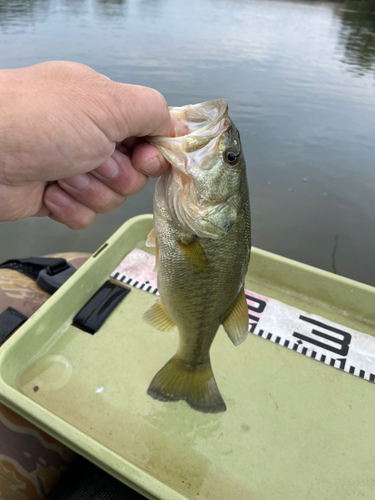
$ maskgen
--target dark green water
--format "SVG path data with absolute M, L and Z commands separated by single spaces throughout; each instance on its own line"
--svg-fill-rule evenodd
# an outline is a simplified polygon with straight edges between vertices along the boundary
M 180 105 L 224 97 L 228 100 L 232 117 L 239 129 L 247 160 L 253 223 L 253 242 L 256 246 L 375 286 L 375 4 L 253 0 L 31 0 L 0 0 L 0 68 L 20 67 L 52 59 L 72 60 L 87 64 L 115 80 L 155 87 L 163 93 L 170 105 Z M 102 216 L 87 230 L 74 232 L 48 219 L 31 219 L 0 225 L 0 261 L 13 256 L 23 257 L 57 251 L 93 251 L 127 219 L 135 215 L 152 211 L 153 181 L 144 191 L 130 199 L 113 214 Z

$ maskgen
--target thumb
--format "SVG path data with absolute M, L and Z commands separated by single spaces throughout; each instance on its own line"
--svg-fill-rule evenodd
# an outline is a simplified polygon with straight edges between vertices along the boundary
M 128 137 L 141 137 L 149 135 L 155 135 L 170 136 L 172 131 L 171 118 L 166 100 L 161 93 L 154 89 L 136 85 L 124 84 L 113 82 L 111 93 L 113 99 L 116 128 L 112 131 L 110 139 L 117 142 L 121 142 Z

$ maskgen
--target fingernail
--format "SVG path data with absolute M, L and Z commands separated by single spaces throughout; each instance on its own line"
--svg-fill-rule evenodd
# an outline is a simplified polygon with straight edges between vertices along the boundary
M 88 186 L 90 182 L 89 176 L 86 174 L 82 174 L 68 178 L 66 178 L 62 181 L 68 184 L 72 187 L 78 190 L 85 190 Z
M 71 203 L 72 199 L 66 192 L 59 188 L 51 188 L 49 189 L 48 189 L 45 195 L 46 199 L 51 203 L 62 207 L 68 206 Z
M 117 162 L 113 157 L 109 157 L 102 165 L 95 170 L 97 173 L 106 178 L 111 179 L 117 176 L 119 171 L 119 167 Z
M 142 171 L 148 175 L 153 174 L 159 170 L 161 166 L 161 163 L 158 155 L 145 162 L 142 166 Z

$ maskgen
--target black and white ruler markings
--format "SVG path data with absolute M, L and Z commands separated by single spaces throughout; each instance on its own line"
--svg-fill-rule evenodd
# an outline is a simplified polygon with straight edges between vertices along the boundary
M 249 331 L 258 336 L 316 360 L 354 375 L 371 382 L 375 382 L 375 338 L 370 335 L 353 330 L 283 303 L 277 300 L 261 296 L 247 290 L 245 291 L 249 313 Z
M 151 285 L 149 280 L 144 282 L 140 281 L 139 281 L 124 274 L 117 272 L 111 273 L 111 277 L 125 284 L 153 294 L 159 297 L 159 293 L 156 287 Z
M 157 288 L 157 274 L 154 270 L 155 264 L 155 256 L 137 248 L 130 251 L 111 274 L 111 277 L 123 283 L 155 295 L 159 295 Z
M 333 367 L 371 382 L 375 383 L 375 337 L 348 328 L 270 298 L 245 290 L 249 319 L 249 332 L 257 336 Z M 126 257 L 110 276 L 116 280 L 155 295 L 159 295 L 156 285 L 156 273 L 153 272 L 154 258 L 145 252 L 135 249 Z

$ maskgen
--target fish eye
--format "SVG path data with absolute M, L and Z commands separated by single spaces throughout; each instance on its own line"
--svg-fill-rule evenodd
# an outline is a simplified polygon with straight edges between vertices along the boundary
M 225 152 L 225 156 L 226 162 L 230 165 L 236 165 L 238 162 L 239 158 L 239 154 L 237 154 L 232 150 L 228 150 Z

